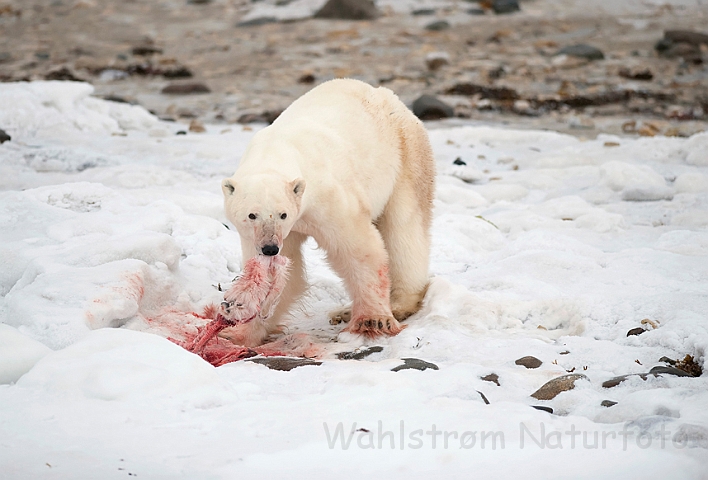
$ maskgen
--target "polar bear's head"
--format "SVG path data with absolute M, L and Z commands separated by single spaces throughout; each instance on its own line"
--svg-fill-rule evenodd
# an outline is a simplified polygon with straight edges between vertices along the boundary
M 290 181 L 285 177 L 277 173 L 269 173 L 239 177 L 233 177 L 223 180 L 222 187 L 225 198 L 225 212 L 227 217 L 236 227 L 243 241 L 251 242 L 256 251 L 265 255 L 276 255 L 282 249 L 283 243 L 300 214 L 301 201 L 305 188 L 305 180 L 300 178 Z

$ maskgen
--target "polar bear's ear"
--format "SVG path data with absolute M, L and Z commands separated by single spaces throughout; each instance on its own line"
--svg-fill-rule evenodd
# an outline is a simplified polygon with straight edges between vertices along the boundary
M 292 191 L 295 195 L 295 196 L 299 198 L 302 197 L 306 184 L 305 180 L 302 178 L 297 178 L 290 183 Z
M 231 195 L 233 194 L 235 189 L 233 185 L 230 180 L 231 179 L 224 179 L 222 182 L 222 189 L 225 196 Z

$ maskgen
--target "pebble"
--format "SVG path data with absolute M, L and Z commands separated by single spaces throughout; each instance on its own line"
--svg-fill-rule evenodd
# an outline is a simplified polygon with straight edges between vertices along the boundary
M 543 362 L 537 358 L 532 356 L 526 356 L 516 360 L 514 364 L 519 365 L 526 367 L 528 369 L 533 369 L 537 368 L 541 366 Z
M 506 14 L 515 12 L 520 10 L 519 4 L 517 0 L 495 0 L 492 4 L 492 10 L 497 14 Z
M 422 120 L 433 120 L 452 117 L 454 114 L 454 109 L 449 105 L 432 95 L 424 94 L 415 100 L 412 106 L 413 113 Z
M 420 8 L 422 9 L 417 9 L 412 11 L 412 15 L 415 16 L 425 16 L 434 15 L 436 12 L 436 10 L 431 8 Z
M 490 403 L 486 396 L 480 391 L 477 390 L 477 392 L 481 397 L 485 404 L 489 405 Z
M 604 59 L 604 53 L 599 49 L 586 44 L 578 44 L 565 47 L 559 50 L 555 55 L 566 55 L 589 60 L 599 60 Z
M 45 80 L 66 81 L 72 81 L 83 82 L 84 80 L 75 76 L 68 68 L 64 67 L 47 73 L 44 77 Z
M 278 357 L 266 357 L 262 358 L 255 358 L 245 360 L 263 365 L 272 370 L 287 371 L 304 366 L 318 366 L 322 364 L 322 362 L 304 358 Z
M 627 337 L 632 336 L 640 335 L 644 333 L 645 333 L 646 330 L 644 328 L 640 327 L 635 327 L 637 328 L 633 328 L 627 332 Z
M 5 130 L 0 129 L 0 144 L 5 143 L 3 142 L 9 141 L 11 140 L 11 136 L 4 131 Z
M 450 56 L 445 52 L 432 52 L 427 54 L 425 60 L 427 68 L 431 71 L 437 71 L 442 67 L 450 64 Z
M 202 133 L 206 132 L 206 129 L 202 123 L 195 119 L 193 119 L 190 123 L 188 131 L 195 133 Z
M 574 389 L 576 380 L 587 379 L 589 378 L 582 374 L 568 374 L 552 379 L 539 388 L 538 390 L 531 394 L 531 397 L 541 400 L 550 400 L 554 398 L 562 392 Z
M 187 83 L 185 84 L 171 84 L 167 86 L 162 89 L 161 93 L 165 94 L 180 95 L 199 94 L 206 93 L 210 93 L 211 91 L 205 84 L 201 83 Z
M 451 26 L 449 22 L 445 20 L 440 20 L 430 23 L 425 26 L 425 29 L 429 31 L 441 31 L 449 29 Z
M 361 20 L 372 20 L 378 18 L 381 14 L 372 0 L 329 0 L 322 8 L 315 13 L 314 17 L 324 19 Z
M 553 410 L 551 407 L 545 406 L 540 406 L 532 405 L 531 407 L 537 410 L 544 411 L 548 413 L 553 414 Z
M 494 383 L 498 386 L 500 386 L 499 380 L 499 376 L 494 373 L 492 373 L 481 378 L 482 380 Z
M 439 370 L 439 367 L 435 364 L 418 359 L 414 358 L 402 358 L 405 364 L 394 367 L 391 371 L 396 372 L 401 370 L 412 369 L 423 371 L 429 368 L 435 370 Z
M 272 23 L 277 23 L 278 21 L 277 17 L 267 16 L 259 17 L 237 23 L 236 26 L 239 27 L 246 27 L 259 26 Z
M 337 354 L 337 358 L 341 360 L 361 360 L 369 356 L 374 353 L 378 353 L 384 350 L 382 346 L 372 346 L 358 351 L 346 352 L 341 352 Z
M 463 166 L 468 164 L 462 160 L 461 157 L 457 157 L 453 162 L 454 165 L 458 165 Z
M 601 402 L 601 406 L 606 407 L 611 407 L 617 404 L 618 402 L 613 401 L 609 400 L 604 400 Z

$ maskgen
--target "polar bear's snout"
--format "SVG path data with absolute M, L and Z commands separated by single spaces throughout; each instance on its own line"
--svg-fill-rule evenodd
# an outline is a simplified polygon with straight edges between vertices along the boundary
M 276 245 L 266 245 L 262 247 L 262 251 L 263 255 L 269 256 L 273 256 L 278 254 L 280 248 Z

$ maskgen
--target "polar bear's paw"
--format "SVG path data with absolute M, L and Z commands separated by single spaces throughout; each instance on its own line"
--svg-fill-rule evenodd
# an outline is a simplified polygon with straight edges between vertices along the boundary
M 351 305 L 334 310 L 330 311 L 328 315 L 330 319 L 330 325 L 338 325 L 342 323 L 348 323 L 351 319 Z
M 363 335 L 369 338 L 375 338 L 384 335 L 394 336 L 401 332 L 408 325 L 401 325 L 393 316 L 379 315 L 370 315 L 361 317 L 351 321 L 345 330 L 351 333 Z

